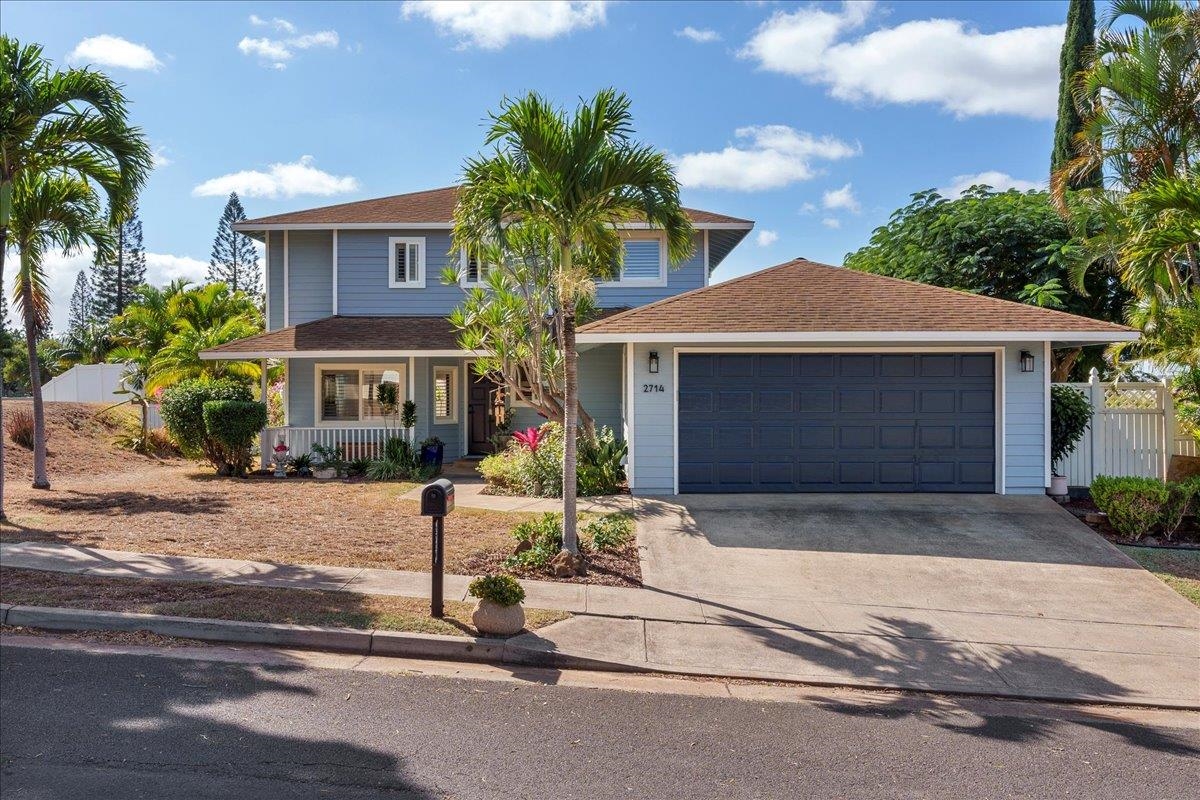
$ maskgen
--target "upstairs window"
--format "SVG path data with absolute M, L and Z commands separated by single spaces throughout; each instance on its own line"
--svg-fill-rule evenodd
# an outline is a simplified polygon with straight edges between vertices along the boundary
M 617 279 L 600 285 L 618 286 L 622 285 L 661 286 L 666 285 L 666 272 L 665 239 L 659 234 L 650 234 L 646 236 L 633 236 L 623 241 L 624 256 Z
M 457 401 L 456 397 L 457 369 L 452 367 L 435 367 L 433 385 L 433 411 L 435 424 L 442 424 L 453 423 L 457 421 Z
M 460 284 L 464 287 L 477 287 L 483 284 L 488 271 L 488 265 L 479 261 L 476 257 L 468 255 L 464 248 L 460 254 Z
M 389 242 L 389 288 L 425 288 L 425 237 L 390 237 Z

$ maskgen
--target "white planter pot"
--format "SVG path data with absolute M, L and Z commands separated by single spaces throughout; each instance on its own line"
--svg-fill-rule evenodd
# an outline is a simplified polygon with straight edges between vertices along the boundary
M 1062 497 L 1068 495 L 1068 478 L 1064 476 L 1053 475 L 1051 479 L 1051 484 L 1047 494 L 1057 497 Z
M 479 633 L 502 636 L 513 636 L 524 628 L 525 616 L 521 605 L 503 606 L 491 600 L 480 599 L 473 610 L 472 621 Z
M 314 476 L 320 480 L 329 480 L 336 477 L 336 469 L 332 468 L 319 468 L 314 470 Z

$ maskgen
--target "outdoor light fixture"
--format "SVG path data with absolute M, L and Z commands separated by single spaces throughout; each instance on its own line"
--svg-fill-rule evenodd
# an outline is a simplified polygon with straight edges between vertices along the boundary
M 398 370 L 385 370 L 382 375 L 380 383 L 386 383 L 399 384 L 400 380 L 400 376 Z
M 659 372 L 659 357 L 657 351 L 650 351 L 648 365 L 649 373 L 656 374 Z
M 1023 373 L 1030 373 L 1034 372 L 1034 357 L 1032 353 L 1026 350 L 1022 350 L 1020 353 L 1020 371 Z

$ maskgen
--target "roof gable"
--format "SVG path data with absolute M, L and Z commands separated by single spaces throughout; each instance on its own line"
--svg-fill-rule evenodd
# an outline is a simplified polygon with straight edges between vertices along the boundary
M 720 334 L 796 334 L 879 333 L 881 339 L 900 332 L 957 333 L 1023 332 L 1100 335 L 1100 341 L 1127 339 L 1136 331 L 1121 325 L 995 298 L 822 264 L 802 259 L 797 259 L 732 280 L 684 293 L 580 327 L 581 340 L 601 336 L 684 335 L 717 339 Z

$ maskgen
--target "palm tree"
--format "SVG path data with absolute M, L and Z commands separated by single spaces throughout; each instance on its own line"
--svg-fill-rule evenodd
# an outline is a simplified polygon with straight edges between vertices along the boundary
M 244 361 L 219 361 L 200 359 L 201 351 L 262 332 L 262 317 L 255 299 L 242 291 L 233 292 L 225 283 L 214 283 L 175 293 L 167 303 L 166 314 L 172 321 L 172 329 L 161 346 L 152 352 L 145 389 L 152 392 L 189 378 L 232 378 L 255 382 L 260 377 L 260 367 L 257 363 Z
M 676 264 L 689 256 L 693 248 L 691 224 L 679 201 L 677 180 L 665 154 L 633 140 L 629 98 L 608 88 L 588 102 L 581 102 L 572 116 L 535 93 L 503 102 L 499 113 L 492 115 L 486 142 L 495 152 L 466 161 L 455 219 L 454 242 L 476 256 L 493 243 L 504 244 L 509 226 L 524 226 L 545 234 L 554 244 L 559 303 L 556 333 L 563 354 L 564 458 L 563 464 L 564 550 L 578 552 L 576 501 L 578 414 L 578 355 L 576 349 L 576 298 L 594 293 L 595 279 L 611 275 L 623 256 L 623 242 L 616 226 L 639 220 L 665 231 L 669 260 Z
M 95 322 L 90 322 L 70 330 L 53 355 L 56 370 L 62 371 L 78 364 L 95 364 L 104 362 L 114 345 L 114 341 L 108 326 Z
M 102 251 L 111 245 L 111 228 L 102 217 L 100 203 L 92 188 L 80 178 L 59 174 L 54 176 L 24 175 L 15 182 L 12 194 L 12 213 L 10 219 L 10 243 L 19 253 L 19 266 L 14 289 L 16 305 L 23 318 L 29 363 L 34 422 L 34 471 L 33 488 L 50 488 L 46 470 L 46 454 L 40 368 L 37 356 L 38 336 L 48 327 L 50 302 L 41 262 L 48 251 L 76 252 L 89 245 Z
M 16 186 L 21 179 L 61 175 L 84 179 L 106 195 L 115 220 L 124 217 L 152 168 L 151 148 L 137 129 L 128 126 L 125 99 L 120 86 L 101 73 L 85 68 L 53 70 L 40 45 L 21 45 L 16 39 L 0 34 L 0 286 L 4 286 L 4 263 L 15 207 Z M 0 521 L 3 517 L 3 442 L 0 438 Z

